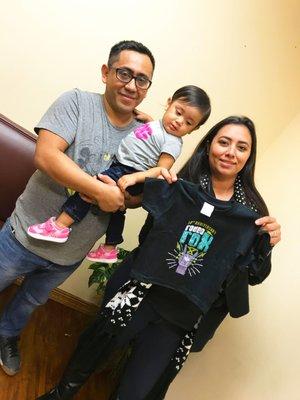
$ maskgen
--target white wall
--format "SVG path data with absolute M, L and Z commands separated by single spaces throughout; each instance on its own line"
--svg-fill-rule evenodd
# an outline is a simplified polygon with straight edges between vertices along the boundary
M 0 21 L 0 46 L 1 51 L 0 76 L 0 112 L 18 123 L 31 130 L 54 99 L 62 92 L 74 87 L 94 91 L 103 91 L 100 81 L 100 70 L 102 63 L 106 62 L 110 46 L 121 39 L 136 39 L 148 45 L 156 57 L 157 66 L 152 87 L 141 108 L 155 117 L 161 116 L 166 99 L 181 85 L 193 83 L 207 90 L 212 99 L 213 111 L 209 122 L 198 132 L 186 139 L 182 155 L 177 164 L 177 168 L 185 161 L 201 137 L 210 126 L 223 117 L 236 113 L 246 114 L 254 119 L 258 127 L 260 155 L 298 112 L 300 92 L 299 72 L 300 68 L 299 45 L 300 29 L 298 0 L 260 2 L 256 0 L 238 2 L 233 0 L 219 1 L 190 0 L 183 2 L 178 0 L 144 1 L 125 0 L 121 2 L 70 0 L 13 0 L 1 8 Z M 85 284 L 89 275 L 85 266 L 64 284 L 62 288 L 90 301 L 95 301 L 93 287 L 90 291 Z M 144 217 L 143 212 L 136 211 L 128 213 L 125 248 L 133 248 L 137 242 L 137 233 Z
M 259 139 L 259 162 L 257 173 L 259 186 L 272 212 L 283 225 L 283 241 L 274 252 L 273 271 L 266 283 L 251 290 L 252 314 L 238 320 L 229 319 L 222 325 L 215 338 L 201 354 L 193 355 L 170 390 L 167 399 L 218 400 L 283 400 L 300 398 L 296 384 L 299 373 L 299 297 L 297 293 L 299 282 L 296 247 L 299 212 L 299 160 L 297 152 L 299 148 L 300 64 L 300 0 L 228 0 L 224 1 L 216 0 L 159 0 L 145 1 L 125 0 L 118 2 L 75 0 L 13 0 L 1 5 L 0 22 L 0 112 L 31 131 L 51 102 L 62 92 L 74 87 L 94 91 L 103 91 L 100 81 L 100 69 L 112 45 L 121 39 L 133 39 L 141 41 L 153 51 L 157 64 L 153 85 L 141 109 L 157 117 L 161 116 L 166 99 L 183 84 L 196 84 L 207 90 L 212 99 L 213 113 L 205 127 L 185 140 L 183 153 L 177 164 L 177 168 L 185 161 L 206 130 L 223 117 L 238 113 L 247 114 L 256 122 Z M 97 301 L 94 288 L 87 289 L 89 272 L 86 263 L 61 287 L 89 301 Z M 136 245 L 138 232 L 145 215 L 141 209 L 128 212 L 124 247 L 130 249 Z

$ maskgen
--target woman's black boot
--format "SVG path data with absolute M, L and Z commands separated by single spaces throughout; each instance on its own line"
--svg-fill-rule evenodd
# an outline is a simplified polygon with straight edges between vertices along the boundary
M 74 387 L 66 385 L 60 384 L 57 386 L 49 392 L 37 398 L 36 400 L 69 400 L 73 399 L 73 397 L 78 391 L 81 386 L 80 384 L 79 388 L 77 385 L 73 386 Z

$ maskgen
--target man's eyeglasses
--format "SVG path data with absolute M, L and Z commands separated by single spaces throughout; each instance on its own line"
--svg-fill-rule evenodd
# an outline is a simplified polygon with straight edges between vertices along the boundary
M 152 82 L 146 76 L 140 75 L 134 76 L 132 72 L 129 69 L 125 68 L 116 68 L 112 67 L 110 68 L 115 69 L 117 79 L 124 83 L 129 83 L 133 78 L 135 82 L 135 84 L 138 88 L 146 90 L 147 89 L 151 86 Z

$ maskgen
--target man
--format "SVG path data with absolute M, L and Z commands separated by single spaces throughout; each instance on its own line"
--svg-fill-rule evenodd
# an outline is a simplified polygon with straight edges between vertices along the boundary
M 124 207 L 125 201 L 124 196 L 117 186 L 104 178 L 102 182 L 91 177 L 109 166 L 121 140 L 137 125 L 134 110 L 144 99 L 151 84 L 155 63 L 153 55 L 143 44 L 133 41 L 122 41 L 111 48 L 107 65 L 102 66 L 102 80 L 106 87 L 103 95 L 85 92 L 76 89 L 64 94 L 51 106 L 35 129 L 38 135 L 35 157 L 35 162 L 38 169 L 31 178 L 25 190 L 17 201 L 15 209 L 0 233 L 0 291 L 9 286 L 18 276 L 25 276 L 23 284 L 10 303 L 4 310 L 0 320 L 0 360 L 3 370 L 11 376 L 20 370 L 20 357 L 17 344 L 20 333 L 35 308 L 47 301 L 50 291 L 62 283 L 74 272 L 97 239 L 105 233 L 109 216 L 104 212 L 112 212 Z M 95 207 L 80 224 L 74 224 L 69 240 L 62 246 L 33 239 L 26 232 L 29 225 L 45 220 L 51 215 L 57 215 L 66 198 L 67 192 L 65 188 L 71 188 L 86 195 L 97 203 L 100 208 Z M 120 70 L 125 70 L 131 79 L 124 82 Z

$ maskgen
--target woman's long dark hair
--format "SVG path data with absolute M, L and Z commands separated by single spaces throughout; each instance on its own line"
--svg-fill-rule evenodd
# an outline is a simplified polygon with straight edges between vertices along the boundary
M 195 183 L 200 183 L 202 176 L 211 175 L 207 151 L 213 139 L 219 131 L 222 128 L 227 125 L 232 125 L 232 124 L 245 126 L 249 131 L 252 139 L 252 143 L 250 155 L 244 167 L 239 173 L 247 201 L 254 204 L 261 215 L 268 215 L 268 209 L 262 197 L 255 186 L 254 177 L 256 158 L 257 141 L 254 123 L 248 118 L 244 116 L 231 116 L 222 120 L 212 127 L 199 144 L 190 158 L 178 173 L 178 177 Z

